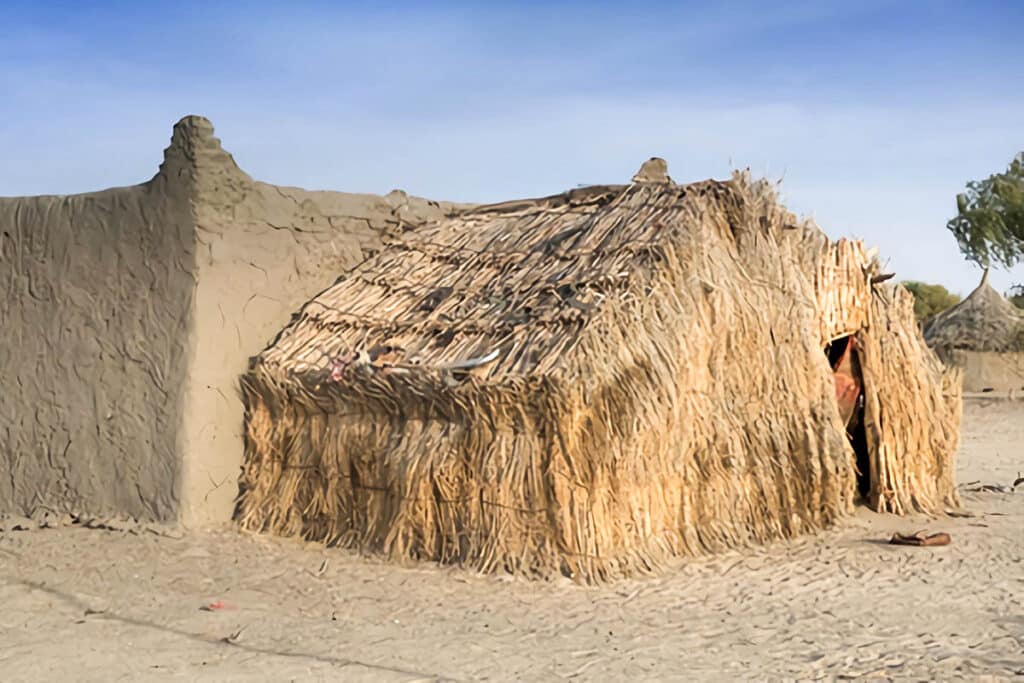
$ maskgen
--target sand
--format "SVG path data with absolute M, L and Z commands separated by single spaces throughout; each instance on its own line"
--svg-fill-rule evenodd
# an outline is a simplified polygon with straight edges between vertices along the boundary
M 1009 486 L 1024 467 L 1024 401 L 968 401 L 958 471 L 967 516 L 936 519 L 879 515 L 863 510 L 836 529 L 794 541 L 675 564 L 665 574 L 593 588 L 480 575 L 433 565 L 397 567 L 347 551 L 219 530 L 204 532 L 101 531 L 75 527 L 0 533 L 0 679 L 10 681 L 65 680 L 322 680 L 371 681 L 468 680 L 768 680 L 862 678 L 873 680 L 1005 680 L 1024 673 L 1024 484 L 1015 492 L 975 491 L 977 483 Z M 885 543 L 893 532 L 919 530 L 950 532 L 952 545 L 934 548 L 895 547 Z M 200 609 L 220 599 L 223 609 Z

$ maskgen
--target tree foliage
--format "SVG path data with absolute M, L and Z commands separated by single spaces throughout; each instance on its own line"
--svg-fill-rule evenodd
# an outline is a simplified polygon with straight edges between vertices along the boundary
M 929 318 L 942 311 L 960 302 L 961 298 L 957 295 L 950 292 L 942 285 L 925 283 L 913 281 L 908 281 L 901 284 L 914 295 L 914 312 L 918 322 L 922 323 Z
M 1024 259 L 1024 151 L 1011 162 L 1006 172 L 992 175 L 985 180 L 968 182 L 966 193 L 957 194 L 957 215 L 947 223 L 947 227 L 954 235 L 962 251 L 968 259 L 984 266 L 1000 264 L 1008 268 Z

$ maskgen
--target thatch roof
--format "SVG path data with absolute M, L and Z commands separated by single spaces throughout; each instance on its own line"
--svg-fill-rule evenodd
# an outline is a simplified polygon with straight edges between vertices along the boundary
M 391 375 L 435 374 L 449 382 L 461 378 L 459 364 L 481 364 L 475 375 L 481 380 L 556 375 L 568 369 L 581 333 L 602 312 L 643 293 L 643 283 L 665 266 L 670 248 L 685 244 L 687 259 L 713 258 L 691 228 L 711 205 L 740 213 L 743 209 L 742 183 L 710 180 L 678 186 L 647 162 L 630 185 L 588 187 L 545 198 L 506 202 L 466 210 L 413 233 L 352 270 L 305 306 L 294 321 L 258 360 L 264 368 L 280 367 L 307 384 L 320 384 L 331 360 L 349 352 L 387 350 L 386 367 Z M 781 230 L 792 231 L 788 238 L 805 242 L 795 254 L 813 261 L 829 241 L 814 226 L 798 225 L 794 217 L 783 212 L 778 218 Z M 834 301 L 833 336 L 856 330 L 858 323 L 843 321 L 839 303 Z M 702 283 L 709 293 L 719 287 L 748 286 L 707 277 Z M 723 214 L 719 230 L 739 229 L 740 218 Z M 862 310 L 868 305 L 864 288 L 854 306 Z
M 924 330 L 925 340 L 933 347 L 944 353 L 955 350 L 997 352 L 1024 352 L 1024 312 L 998 293 L 988 282 L 988 271 L 986 270 L 979 285 L 961 302 L 938 314 L 926 323 Z

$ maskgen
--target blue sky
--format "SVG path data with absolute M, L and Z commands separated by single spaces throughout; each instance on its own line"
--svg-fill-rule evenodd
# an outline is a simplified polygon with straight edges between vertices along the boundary
M 315 189 L 384 192 L 396 187 L 437 199 L 489 201 L 554 193 L 581 184 L 626 181 L 646 157 L 665 156 L 677 182 L 725 176 L 736 166 L 782 181 L 781 192 L 791 209 L 814 218 L 831 236 L 857 236 L 878 247 L 901 279 L 933 280 L 965 295 L 981 275 L 959 253 L 944 225 L 965 182 L 1001 170 L 1024 145 L 1024 2 L 951 2 L 625 3 L 621 2 L 427 3 L 253 2 L 247 3 L 7 2 L 0 4 L 0 195 L 72 193 L 143 181 L 154 174 L 174 121 L 189 112 L 207 116 L 242 167 L 260 180 Z M 1024 266 L 992 274 L 1000 290 L 1024 279 Z

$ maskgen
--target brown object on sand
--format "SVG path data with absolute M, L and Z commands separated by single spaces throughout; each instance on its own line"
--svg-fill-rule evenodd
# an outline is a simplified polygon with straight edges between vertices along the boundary
M 890 544 L 898 545 L 921 546 L 942 546 L 951 544 L 951 537 L 948 533 L 940 532 L 927 535 L 922 531 L 909 535 L 895 533 L 890 540 Z
M 818 530 L 851 510 L 857 495 L 856 456 L 842 424 L 825 346 L 854 334 L 863 382 L 868 502 L 876 510 L 944 509 L 958 504 L 951 472 L 960 414 L 958 376 L 944 369 L 919 336 L 908 292 L 890 284 L 870 284 L 880 267 L 858 241 L 832 241 L 811 222 L 800 222 L 778 203 L 772 186 L 739 173 L 729 180 L 677 185 L 654 160 L 628 185 L 583 188 L 555 196 L 479 207 L 425 225 L 355 268 L 304 307 L 243 377 L 247 439 L 238 518 L 241 527 L 372 550 L 396 559 L 419 558 L 532 575 L 566 574 L 590 582 L 651 570 L 673 556 L 706 552 Z M 403 353 L 387 368 L 336 362 L 385 342 Z

